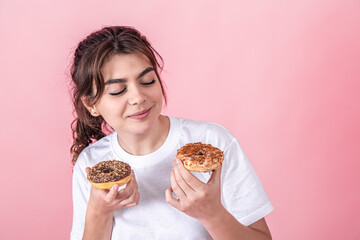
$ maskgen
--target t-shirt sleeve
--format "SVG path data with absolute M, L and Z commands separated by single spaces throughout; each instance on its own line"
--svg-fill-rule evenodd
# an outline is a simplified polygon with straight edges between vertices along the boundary
M 87 179 L 85 170 L 86 166 L 86 161 L 82 156 L 81 153 L 74 167 L 73 172 L 72 186 L 73 206 L 73 221 L 71 233 L 71 240 L 81 240 L 83 236 L 84 229 L 85 223 L 85 218 L 88 200 L 89 199 L 90 189 Z
M 222 171 L 222 201 L 225 208 L 241 223 L 246 226 L 248 226 L 264 217 L 272 211 L 273 207 L 256 173 L 244 153 L 236 139 L 235 138 L 224 152 L 225 156 Z

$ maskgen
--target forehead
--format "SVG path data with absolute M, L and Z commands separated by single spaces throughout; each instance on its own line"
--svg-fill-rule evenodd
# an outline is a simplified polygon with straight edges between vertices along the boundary
M 153 67 L 150 61 L 144 54 L 138 53 L 133 53 L 129 54 L 116 54 L 110 57 L 110 59 L 105 63 L 101 69 L 101 72 L 103 76 L 105 81 L 111 78 L 127 78 L 136 76 L 146 68 L 149 67 Z

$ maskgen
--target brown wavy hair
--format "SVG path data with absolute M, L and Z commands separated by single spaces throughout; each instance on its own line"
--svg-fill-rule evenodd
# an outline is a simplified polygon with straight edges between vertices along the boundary
M 129 54 L 139 52 L 145 55 L 150 61 L 160 82 L 163 96 L 166 104 L 167 100 L 163 85 L 159 75 L 159 70 L 162 71 L 163 67 L 163 60 L 159 53 L 155 50 L 145 36 L 133 27 L 117 26 L 108 26 L 92 33 L 79 43 L 75 51 L 73 60 L 70 71 L 72 82 L 72 99 L 74 106 L 74 112 L 75 118 L 71 125 L 73 136 L 73 143 L 70 150 L 72 157 L 72 165 L 76 163 L 78 157 L 82 150 L 94 142 L 105 136 L 111 131 L 102 116 L 93 117 L 82 102 L 82 98 L 87 99 L 92 105 L 98 102 L 103 94 L 104 86 L 104 80 L 100 70 L 106 61 L 115 54 Z

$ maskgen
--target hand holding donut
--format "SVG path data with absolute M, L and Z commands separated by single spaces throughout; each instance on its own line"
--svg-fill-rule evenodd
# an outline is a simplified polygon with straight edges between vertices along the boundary
M 171 174 L 171 187 L 166 190 L 166 201 L 172 206 L 192 217 L 196 218 L 200 221 L 217 216 L 220 209 L 222 209 L 220 184 L 221 180 L 221 166 L 215 170 L 213 172 L 207 184 L 202 182 L 185 169 L 181 161 L 177 159 L 174 162 L 174 168 Z M 172 196 L 172 192 L 175 192 L 179 199 L 177 199 Z
M 171 187 L 166 190 L 166 201 L 172 206 L 192 217 L 197 219 L 202 222 L 210 218 L 217 217 L 218 215 L 223 209 L 221 201 L 221 173 L 223 157 L 223 153 L 218 149 L 206 144 L 198 143 L 192 143 L 186 145 L 178 150 L 177 158 L 174 162 L 174 167 L 171 173 L 170 179 L 171 181 Z M 207 184 L 202 182 L 188 171 L 188 169 L 194 171 L 212 171 L 212 174 Z M 178 196 L 178 200 L 171 195 L 173 191 Z
M 115 211 L 119 210 L 123 208 L 135 206 L 139 203 L 140 195 L 138 191 L 138 187 L 135 176 L 133 171 L 131 171 L 131 180 L 127 184 L 125 188 L 118 191 L 119 187 L 118 183 L 114 184 L 110 189 L 102 189 L 92 186 L 90 193 L 90 197 L 88 207 L 91 211 L 95 211 L 99 214 L 109 214 Z M 87 175 L 91 169 L 87 166 L 86 171 Z

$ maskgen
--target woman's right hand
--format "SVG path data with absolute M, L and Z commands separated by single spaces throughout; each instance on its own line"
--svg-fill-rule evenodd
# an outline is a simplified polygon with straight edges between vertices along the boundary
M 127 184 L 125 188 L 118 191 L 118 184 L 113 185 L 110 190 L 104 189 L 98 189 L 92 186 L 90 193 L 90 198 L 88 204 L 88 211 L 102 215 L 111 214 L 115 211 L 125 208 L 135 206 L 139 203 L 140 195 L 138 191 L 138 187 L 135 176 L 133 170 L 131 173 L 131 180 Z M 85 171 L 88 173 L 90 169 L 88 166 Z

